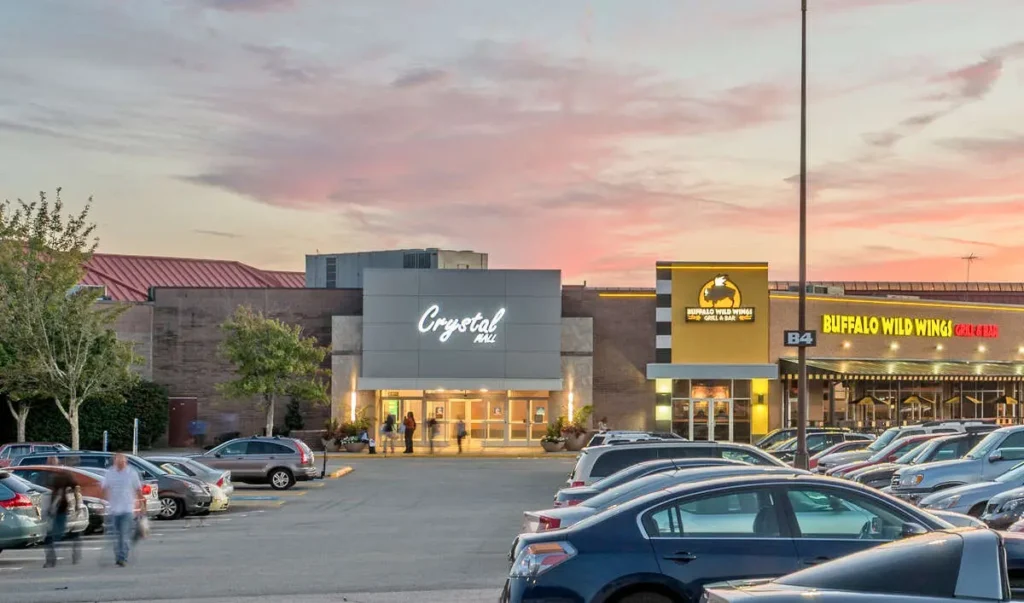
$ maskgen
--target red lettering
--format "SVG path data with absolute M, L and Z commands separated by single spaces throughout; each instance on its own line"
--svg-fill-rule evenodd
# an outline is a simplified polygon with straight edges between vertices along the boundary
M 962 323 L 954 325 L 953 332 L 954 336 L 968 338 L 972 337 L 989 338 L 997 338 L 999 333 L 998 325 L 990 324 L 977 325 L 973 324 Z

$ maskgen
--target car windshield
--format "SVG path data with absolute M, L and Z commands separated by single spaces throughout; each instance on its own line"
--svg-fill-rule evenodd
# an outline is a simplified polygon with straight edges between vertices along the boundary
M 797 443 L 797 438 L 790 438 L 772 446 L 768 449 L 771 451 L 776 452 L 795 450 Z
M 897 442 L 893 442 L 888 446 L 872 455 L 868 460 L 872 462 L 877 462 L 885 459 L 893 454 L 899 454 L 901 450 L 906 450 L 906 447 L 912 445 L 912 441 L 901 440 Z
M 867 449 L 873 452 L 880 451 L 891 443 L 898 433 L 900 429 L 897 427 L 892 427 L 883 432 L 877 439 L 867 446 Z
M 996 481 L 1000 483 L 1019 483 L 1024 482 L 1024 463 L 1020 463 L 1002 475 L 996 478 Z
M 155 476 L 167 475 L 169 472 L 164 470 L 143 458 L 136 457 L 132 457 L 131 462 L 137 469 L 141 469 L 147 471 Z
M 676 468 L 674 465 L 663 464 L 662 466 L 653 468 L 645 462 L 619 471 L 605 478 L 599 480 L 592 484 L 592 487 L 603 492 L 625 483 L 634 481 L 634 478 L 639 475 L 645 475 L 652 472 L 670 471 Z M 655 461 L 654 465 L 660 464 Z
M 174 475 L 185 476 L 190 476 L 186 473 L 173 465 L 169 463 L 164 463 L 158 466 L 166 472 Z
M 992 449 L 994 449 L 1003 438 L 1003 434 L 998 432 L 992 432 L 983 439 L 963 457 L 967 459 L 978 460 L 987 458 Z
M 926 441 L 911 449 L 903 455 L 898 458 L 894 462 L 898 464 L 912 464 L 917 457 L 926 455 L 936 444 L 931 442 Z

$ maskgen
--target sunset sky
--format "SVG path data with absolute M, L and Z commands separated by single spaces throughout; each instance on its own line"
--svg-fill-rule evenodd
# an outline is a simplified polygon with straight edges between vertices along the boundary
M 769 261 L 774 280 L 796 277 L 799 83 L 799 0 L 29 0 L 4 2 L 0 12 L 0 197 L 30 199 L 40 190 L 64 186 L 64 200 L 76 208 L 93 194 L 103 252 L 236 259 L 262 268 L 303 270 L 303 254 L 424 246 L 486 251 L 496 268 L 561 268 L 564 281 L 610 286 L 653 286 L 655 260 Z M 971 280 L 1024 281 L 1024 3 L 1020 0 L 810 0 L 809 274 L 812 279 L 885 280 L 964 280 L 964 255 L 977 253 Z

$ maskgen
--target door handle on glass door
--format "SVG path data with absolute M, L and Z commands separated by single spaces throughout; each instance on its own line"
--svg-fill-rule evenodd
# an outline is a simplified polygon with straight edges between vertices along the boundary
M 688 563 L 694 560 L 698 557 L 688 552 L 677 552 L 672 554 L 662 557 L 667 560 L 682 564 Z

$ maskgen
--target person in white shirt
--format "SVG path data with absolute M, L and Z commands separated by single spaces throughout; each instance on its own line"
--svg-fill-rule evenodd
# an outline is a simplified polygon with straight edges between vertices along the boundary
M 106 520 L 112 536 L 116 564 L 122 567 L 126 565 L 131 541 L 135 531 L 134 519 L 136 503 L 141 503 L 141 509 L 145 509 L 145 503 L 141 481 L 136 471 L 128 465 L 125 454 L 117 453 L 114 458 L 113 466 L 107 472 L 102 481 L 102 485 L 108 505 Z

